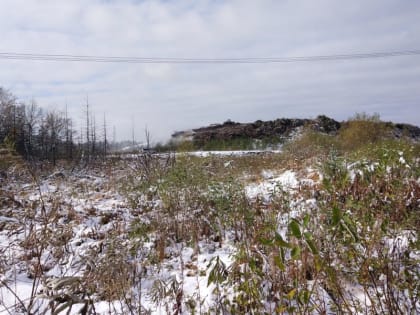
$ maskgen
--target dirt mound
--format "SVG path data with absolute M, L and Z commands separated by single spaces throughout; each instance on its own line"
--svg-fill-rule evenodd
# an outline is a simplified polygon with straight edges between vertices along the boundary
M 229 120 L 221 124 L 216 124 L 187 131 L 183 131 L 177 132 L 172 135 L 173 139 L 178 140 L 191 140 L 198 145 L 202 145 L 210 141 L 228 141 L 243 138 L 256 140 L 257 139 L 275 139 L 279 140 L 289 138 L 300 129 L 304 127 L 319 132 L 330 134 L 336 134 L 345 123 L 337 121 L 324 115 L 321 115 L 314 119 L 294 119 L 284 118 L 267 121 L 258 120 L 251 123 L 240 123 Z M 409 124 L 396 124 L 389 122 L 384 123 L 393 130 L 393 134 L 396 138 L 407 137 L 416 141 L 420 141 L 420 128 Z

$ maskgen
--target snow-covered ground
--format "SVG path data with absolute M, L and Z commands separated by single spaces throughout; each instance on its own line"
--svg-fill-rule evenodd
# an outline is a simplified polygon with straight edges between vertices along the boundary
M 199 239 L 196 245 L 171 242 L 166 246 L 163 261 L 150 254 L 156 248 L 158 240 L 148 233 L 133 236 L 133 222 L 147 222 L 147 215 L 143 215 L 142 209 L 133 209 L 126 195 L 121 193 L 121 185 L 133 170 L 117 168 L 105 170 L 83 170 L 75 172 L 63 171 L 39 178 L 39 182 L 24 180 L 10 180 L 1 188 L 0 241 L 0 314 L 14 314 L 27 313 L 30 307 L 31 313 L 52 313 L 51 300 L 63 307 L 63 314 L 78 314 L 90 304 L 97 314 L 119 314 L 132 313 L 159 314 L 176 313 L 176 306 L 173 301 L 182 300 L 183 313 L 189 314 L 188 304 L 194 305 L 194 309 L 200 313 L 210 310 L 217 301 L 218 289 L 214 283 L 209 283 L 209 275 L 217 257 L 228 269 L 232 263 L 237 250 L 233 231 L 228 231 L 222 239 Z M 322 176 L 312 169 L 298 172 L 294 170 L 275 169 L 262 171 L 257 181 L 243 182 L 244 192 L 249 201 L 261 200 L 267 207 L 280 191 L 289 195 L 289 210 L 286 214 L 279 211 L 277 233 L 286 240 L 286 233 L 290 220 L 316 211 L 318 206 L 315 196 L 301 194 L 301 189 L 315 188 Z M 117 288 L 126 292 L 124 299 L 103 299 L 100 292 L 88 296 L 86 288 L 80 288 L 82 278 L 97 281 L 97 275 L 90 270 L 102 270 L 102 276 L 106 279 L 99 291 L 106 290 L 108 285 L 113 286 L 113 273 L 126 267 L 135 272 L 136 287 Z M 391 251 L 403 252 L 408 243 L 416 239 L 411 230 L 404 234 L 384 240 Z M 311 280 L 308 285 L 314 285 L 314 292 L 326 302 L 324 309 L 332 313 L 332 298 L 324 288 Z M 359 300 L 361 305 L 370 303 L 367 294 L 357 283 L 348 283 L 348 290 Z M 204 157 L 211 155 L 243 155 L 251 152 L 194 152 L 189 154 Z M 349 167 L 352 182 L 357 174 L 354 166 Z M 131 252 L 131 260 L 125 260 L 123 253 Z M 129 309 L 127 305 L 133 305 L 141 308 Z M 75 303 L 65 304 L 66 299 Z M 321 313 L 315 310 L 311 313 Z
M 137 218 L 130 210 L 126 199 L 114 187 L 121 178 L 116 177 L 111 180 L 104 174 L 99 175 L 87 174 L 83 171 L 79 173 L 62 173 L 58 176 L 51 175 L 37 183 L 10 183 L 1 189 L 10 192 L 10 208 L 3 208 L 0 218 L 0 250 L 2 262 L 0 272 L 0 314 L 5 313 L 15 314 L 24 312 L 33 299 L 32 312 L 38 313 L 47 308 L 49 297 L 54 290 L 58 292 L 76 282 L 90 263 L 94 269 L 97 262 L 95 256 L 100 254 L 100 249 L 105 239 L 117 230 L 120 234 L 117 238 L 122 242 L 131 242 L 127 238 L 131 222 Z M 141 298 L 141 305 L 152 314 L 166 314 L 167 306 L 163 303 L 158 306 L 151 301 L 150 292 L 155 280 L 159 279 L 167 282 L 173 278 L 181 284 L 184 296 L 193 299 L 199 298 L 202 309 L 207 309 L 212 302 L 213 285 L 207 285 L 208 266 L 213 257 L 218 257 L 228 266 L 235 249 L 228 234 L 222 246 L 215 242 L 199 241 L 199 252 L 193 252 L 193 248 L 178 244 L 173 244 L 167 249 L 168 255 L 159 267 L 151 265 L 147 267 L 154 270 L 146 271 L 140 288 L 133 289 Z M 120 301 L 95 302 L 95 309 L 98 314 L 126 313 L 127 309 L 121 306 Z M 38 207 L 30 219 L 19 205 L 29 205 L 37 208 L 41 202 L 45 207 L 52 222 L 48 223 L 48 227 L 43 226 L 41 211 Z M 39 275 L 29 268 L 37 263 L 34 259 L 26 259 L 27 254 L 36 255 L 40 251 L 41 264 L 47 271 Z M 65 237 L 64 253 L 56 253 L 59 246 L 53 240 Z M 74 304 L 69 314 L 78 314 L 85 304 Z M 141 251 L 145 253 L 153 246 L 153 241 L 143 242 Z M 22 248 L 22 242 L 35 241 L 27 248 Z M 138 271 L 144 268 L 139 260 L 137 267 Z M 44 237 L 48 239 L 46 244 L 40 244 Z M 65 279 L 69 285 L 63 284 L 61 279 Z M 33 240 L 27 238 L 32 233 Z M 50 240 L 48 233 L 53 233 Z M 46 287 L 52 292 L 47 293 Z
M 252 155 L 259 154 L 274 153 L 276 154 L 281 153 L 281 150 L 232 150 L 214 151 L 209 150 L 211 151 L 194 151 L 182 153 L 180 154 L 186 154 L 194 156 L 204 157 L 213 156 L 239 156 Z

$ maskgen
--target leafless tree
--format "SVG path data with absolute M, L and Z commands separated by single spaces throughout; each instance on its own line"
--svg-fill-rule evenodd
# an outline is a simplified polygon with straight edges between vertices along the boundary
M 91 154 L 94 158 L 96 155 L 96 140 L 97 142 L 96 135 L 96 119 L 94 115 L 92 115 L 91 122 L 92 122 L 91 127 Z
M 145 132 L 146 148 L 148 150 L 150 150 L 150 146 L 151 138 L 150 130 L 148 128 L 146 124 L 145 128 Z
M 132 146 L 134 151 L 135 145 L 135 138 L 134 123 L 134 118 L 132 118 Z
M 85 158 L 88 160 L 90 159 L 90 120 L 89 101 L 88 97 L 87 95 L 86 102 L 86 142 Z
M 106 158 L 107 154 L 107 145 L 108 147 L 107 140 L 107 131 L 106 116 L 104 112 L 103 123 L 103 150 L 104 158 Z
M 34 99 L 32 99 L 30 105 L 26 106 L 25 117 L 26 138 L 25 145 L 25 150 L 27 155 L 32 156 L 34 153 L 34 138 L 36 134 L 37 130 L 36 130 L 39 126 L 42 115 L 42 110 L 38 106 Z
M 52 111 L 47 114 L 45 122 L 47 130 L 48 142 L 49 148 L 49 152 L 54 165 L 55 166 L 58 155 L 58 151 L 60 142 L 62 142 L 63 132 L 65 125 L 65 119 L 59 113 Z

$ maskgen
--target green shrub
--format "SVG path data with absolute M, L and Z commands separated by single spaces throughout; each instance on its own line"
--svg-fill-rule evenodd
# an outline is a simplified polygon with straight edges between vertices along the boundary
M 375 144 L 389 137 L 390 135 L 390 126 L 380 120 L 379 114 L 370 115 L 363 113 L 356 115 L 343 124 L 339 132 L 338 139 L 341 149 L 347 152 L 359 149 L 364 146 Z

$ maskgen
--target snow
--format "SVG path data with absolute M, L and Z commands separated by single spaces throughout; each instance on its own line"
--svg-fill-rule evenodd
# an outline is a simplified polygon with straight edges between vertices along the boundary
M 282 190 L 291 191 L 299 187 L 299 181 L 297 180 L 295 172 L 288 170 L 276 177 L 271 173 L 265 170 L 264 174 L 267 178 L 263 182 L 250 184 L 245 187 L 246 194 L 250 199 L 254 199 L 259 197 L 266 201 L 269 201 L 273 195 Z
M 57 199 L 64 201 L 57 209 L 57 220 L 51 224 L 51 230 L 54 236 L 49 242 L 57 241 L 68 234 L 68 240 L 63 248 L 65 252 L 63 260 L 55 260 L 55 252 L 48 246 L 41 256 L 42 264 L 50 268 L 38 284 L 28 276 L 28 270 L 31 260 L 24 261 L 22 257 L 29 254 L 32 249 L 23 249 L 20 245 L 30 231 L 27 226 L 17 230 L 0 229 L 0 254 L 10 262 L 4 267 L 8 271 L 3 273 L 0 266 L 0 280 L 10 285 L 10 290 L 0 283 L 0 313 L 19 314 L 23 312 L 16 307 L 19 303 L 14 293 L 27 305 L 32 295 L 34 286 L 37 297 L 33 310 L 47 306 L 47 299 L 39 298 L 45 293 L 40 290 L 64 277 L 81 277 L 87 265 L 95 267 L 102 254 L 101 249 L 105 239 L 114 232 L 115 243 L 124 247 L 129 244 L 141 243 L 138 255 L 150 252 L 155 245 L 152 235 L 148 241 L 134 238 L 130 240 L 124 237 L 130 231 L 130 223 L 133 219 L 148 221 L 128 206 L 127 201 L 114 186 L 118 182 L 118 176 L 128 176 L 119 174 L 114 182 L 106 175 L 77 173 L 72 174 L 68 173 L 57 173 L 41 180 L 39 193 L 37 185 L 16 183 L 16 187 L 20 187 L 15 197 L 18 201 L 35 203 L 40 200 L 40 192 L 49 210 Z M 213 293 L 214 285 L 208 285 L 209 263 L 217 256 L 228 268 L 232 263 L 236 248 L 233 233 L 228 231 L 222 242 L 214 242 L 210 240 L 200 240 L 197 245 L 198 252 L 191 246 L 181 243 L 171 243 L 165 249 L 167 256 L 160 264 L 148 265 L 149 270 L 143 275 L 140 288 L 131 288 L 129 293 L 133 295 L 150 314 L 166 314 L 168 306 L 163 302 L 157 306 L 153 303 L 150 292 L 156 280 L 167 282 L 175 278 L 182 288 L 185 301 L 191 298 L 203 313 L 213 305 L 216 298 Z M 277 213 L 277 231 L 286 241 L 288 224 L 292 218 L 298 219 L 306 213 L 315 212 L 318 208 L 317 200 L 313 198 L 303 197 L 298 193 L 303 187 L 312 189 L 323 176 L 314 169 L 309 168 L 301 172 L 290 170 L 263 170 L 255 183 L 245 183 L 244 192 L 251 202 L 258 199 L 268 204 L 279 194 L 285 193 L 289 198 L 288 213 Z M 389 255 L 401 255 L 416 238 L 415 231 L 403 231 L 383 240 Z M 107 302 L 94 297 L 96 314 L 106 314 L 127 313 L 128 311 L 119 300 Z M 0 215 L 0 224 L 22 226 L 26 219 L 26 214 L 11 208 Z M 322 300 L 328 314 L 334 314 L 332 297 L 319 285 L 310 281 L 309 286 L 313 285 L 318 299 L 311 302 L 315 305 Z M 345 291 L 359 301 L 361 305 L 369 305 L 370 302 L 366 293 L 358 283 L 345 283 Z M 239 156 L 249 154 L 257 154 L 263 151 L 211 151 L 188 153 L 198 157 L 216 156 Z M 363 176 L 360 162 L 348 166 L 351 180 L 358 174 Z M 34 221 L 34 231 L 42 231 L 42 221 L 37 213 Z M 70 314 L 77 314 L 84 304 L 73 305 Z M 162 207 L 161 200 L 157 200 L 153 203 L 157 209 Z M 232 161 L 223 162 L 225 168 L 231 167 Z M 135 263 L 138 270 L 144 270 L 139 261 Z M 367 170 L 373 169 L 376 164 L 366 165 Z M 108 216 L 112 216 L 108 223 L 104 220 Z M 400 164 L 403 158 L 400 154 Z
M 266 153 L 273 153 L 277 154 L 283 152 L 280 150 L 226 150 L 222 151 L 194 151 L 182 153 L 177 153 L 180 154 L 185 154 L 193 156 L 201 157 L 218 156 L 239 156 L 252 155 Z
M 58 210 L 61 217 L 54 226 L 57 237 L 66 231 L 70 238 L 66 246 L 67 257 L 57 264 L 48 248 L 41 257 L 42 264 L 51 266 L 41 281 L 34 284 L 34 280 L 28 277 L 26 262 L 18 263 L 20 267 L 9 269 L 8 273 L 1 275 L 0 296 L 0 313 L 7 312 L 14 314 L 19 314 L 18 301 L 14 293 L 27 305 L 32 296 L 37 302 L 33 305 L 33 310 L 47 306 L 47 300 L 42 298 L 43 294 L 40 290 L 48 283 L 52 284 L 58 279 L 66 277 L 78 277 L 82 275 L 84 266 L 89 263 L 85 260 L 93 253 L 100 251 L 102 240 L 108 232 L 114 231 L 118 223 L 122 231 L 127 231 L 130 226 L 128 222 L 133 219 L 124 197 L 111 187 L 108 191 L 95 192 L 96 188 L 107 183 L 107 178 L 89 175 L 73 174 L 66 174 L 64 179 L 60 176 L 49 176 L 40 182 L 40 192 L 37 185 L 25 185 L 25 190 L 20 190 L 15 197 L 19 201 L 24 199 L 36 203 L 41 195 L 49 210 L 57 197 L 66 203 Z M 173 253 L 160 267 L 144 279 L 141 290 L 142 294 L 141 302 L 144 308 L 151 310 L 151 314 L 165 314 L 165 306 L 156 307 L 152 302 L 149 295 L 151 286 L 156 279 L 167 281 L 174 278 L 181 283 L 185 296 L 197 300 L 198 292 L 202 310 L 208 309 L 212 304 L 212 287 L 207 285 L 208 272 L 207 267 L 212 258 L 217 256 L 228 265 L 231 263 L 231 256 L 235 251 L 235 247 L 229 239 L 233 239 L 229 234 L 220 247 L 218 243 L 207 241 L 200 241 L 198 245 L 199 253 L 193 254 L 193 248 L 183 247 L 179 244 L 173 244 L 166 250 Z M 21 231 L 14 235 L 14 240 L 7 234 L 7 230 L 0 231 L 0 250 L 5 253 L 10 261 L 16 261 L 24 253 L 18 244 L 25 238 L 27 232 Z M 99 301 L 94 304 L 97 314 L 126 313 L 119 300 L 109 302 Z M 22 224 L 17 213 L 0 216 L 0 223 L 13 224 Z M 106 224 L 101 223 L 101 217 L 107 213 L 117 216 Z M 70 314 L 77 314 L 84 305 L 79 303 L 73 306 Z M 152 242 L 145 242 L 142 249 L 146 251 L 153 246 Z M 70 208 L 74 211 L 74 218 L 68 219 Z M 11 284 L 11 290 L 7 289 L 3 282 Z M 92 267 L 97 262 L 92 261 Z M 41 226 L 36 229 L 42 231 Z

